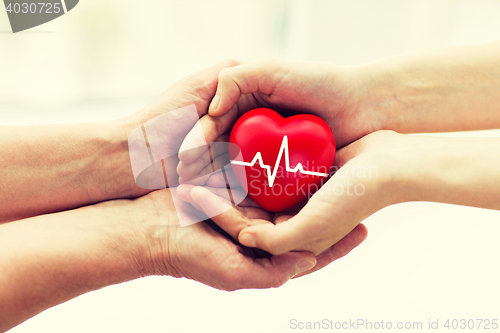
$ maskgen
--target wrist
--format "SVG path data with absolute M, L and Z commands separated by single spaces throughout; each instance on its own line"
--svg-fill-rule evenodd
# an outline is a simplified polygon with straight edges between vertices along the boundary
M 125 281 L 145 276 L 152 275 L 149 238 L 150 237 L 152 225 L 157 223 L 157 215 L 153 205 L 141 198 L 137 200 L 114 200 L 105 202 L 91 206 L 92 210 L 88 214 L 93 214 L 95 223 L 89 226 L 89 229 L 93 229 L 101 238 L 107 253 L 111 254 L 115 257 L 117 267 L 113 270 L 116 274 L 115 278 L 119 280 Z M 103 269 L 107 264 L 102 263 Z
M 180 276 L 175 266 L 178 261 L 178 247 L 173 245 L 172 239 L 178 236 L 180 226 L 178 218 L 178 214 L 172 198 L 172 193 L 170 189 L 154 191 L 145 196 L 133 201 L 134 208 L 141 216 L 137 218 L 142 221 L 140 233 L 141 237 L 141 248 L 134 260 L 138 271 L 144 276 L 153 275 L 163 275 Z
M 384 61 L 378 61 L 358 66 L 352 67 L 353 77 L 356 83 L 358 99 L 357 112 L 364 115 L 370 119 L 375 131 L 380 130 L 394 130 L 400 132 L 400 123 L 404 121 L 403 117 L 406 104 L 402 103 L 401 96 L 408 97 L 408 92 L 402 94 L 398 91 L 404 88 L 397 82 L 400 69 L 397 64 Z
M 420 138 L 391 131 L 377 131 L 361 139 L 362 145 L 360 158 L 360 162 L 368 172 L 361 173 L 362 175 L 369 174 L 368 183 L 373 190 L 366 192 L 374 194 L 370 200 L 375 205 L 377 210 L 390 205 L 410 201 L 418 201 L 423 195 L 426 188 L 422 182 L 428 166 L 428 157 L 425 156 L 427 152 L 426 149 L 427 145 L 419 143 Z
M 148 190 L 141 188 L 136 185 L 132 170 L 128 147 L 128 136 L 135 127 L 131 129 L 132 123 L 128 118 L 117 120 L 101 124 L 101 132 L 103 144 L 102 156 L 100 157 L 99 168 L 95 168 L 98 174 L 96 179 L 101 179 L 99 186 L 100 193 L 104 200 L 131 198 L 136 198 L 148 193 Z

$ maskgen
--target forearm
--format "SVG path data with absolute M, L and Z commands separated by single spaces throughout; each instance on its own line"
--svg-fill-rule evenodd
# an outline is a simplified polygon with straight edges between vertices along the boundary
M 143 191 L 134 184 L 127 146 L 127 138 L 118 121 L 110 123 L 100 123 L 49 125 L 22 127 L 1 127 L 0 132 L 0 169 L 2 173 L 0 180 L 0 222 L 10 221 L 42 214 L 74 208 L 105 200 L 138 196 Z
M 145 244 L 141 238 L 144 233 L 144 213 L 138 214 L 132 209 L 128 207 L 130 200 L 121 200 L 66 212 L 42 216 L 0 225 L 0 332 L 4 331 L 48 308 L 68 300 L 86 292 L 139 277 L 143 269 L 140 259 L 147 253 L 139 244 Z
M 397 179 L 399 189 L 405 191 L 404 201 L 429 201 L 462 205 L 500 210 L 500 155 L 500 138 L 444 138 L 422 137 L 410 137 L 414 142 L 413 148 L 401 153 L 406 162 L 399 166 L 394 179 Z
M 465 47 L 451 48 L 423 53 L 397 56 L 384 59 L 356 68 L 358 81 L 360 87 L 359 108 L 365 112 L 376 114 L 378 129 L 388 129 L 403 133 L 459 131 L 500 128 L 500 42 Z

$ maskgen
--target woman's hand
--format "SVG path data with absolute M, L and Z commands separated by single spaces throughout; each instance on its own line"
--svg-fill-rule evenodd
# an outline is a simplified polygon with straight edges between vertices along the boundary
M 389 131 L 377 131 L 337 151 L 336 164 L 337 172 L 310 199 L 300 211 L 283 212 L 275 216 L 270 215 L 266 218 L 256 217 L 241 209 L 233 209 L 212 219 L 245 246 L 259 248 L 273 254 L 280 254 L 292 250 L 309 251 L 315 254 L 321 253 L 344 238 L 363 220 L 380 209 L 393 204 L 410 201 L 431 201 L 494 209 L 500 209 L 500 197 L 498 187 L 500 156 L 498 138 L 450 138 L 411 136 Z M 189 191 L 190 200 L 202 210 L 209 210 L 218 205 L 225 205 L 229 209 L 228 203 L 210 193 L 206 188 L 192 187 Z
M 339 149 L 376 130 L 392 130 L 403 133 L 442 132 L 500 128 L 500 115 L 498 111 L 500 79 L 499 70 L 500 41 L 490 43 L 432 51 L 419 54 L 400 55 L 353 67 L 341 67 L 326 63 L 303 62 L 279 60 L 269 60 L 243 64 L 224 69 L 219 74 L 217 92 L 210 105 L 209 115 L 201 120 L 207 142 L 214 141 L 224 133 L 229 131 L 241 114 L 258 107 L 270 107 L 287 116 L 299 113 L 312 113 L 324 119 L 332 129 Z M 180 154 L 179 172 L 198 158 L 200 153 L 188 149 L 199 145 L 194 135 L 189 134 L 184 141 L 183 148 L 186 152 Z
M 352 68 L 337 66 L 329 63 L 268 60 L 244 64 L 221 70 L 216 94 L 210 106 L 209 115 L 215 117 L 221 116 L 229 112 L 239 111 L 239 116 L 249 110 L 258 107 L 267 107 L 275 109 L 287 116 L 299 113 L 311 113 L 323 118 L 331 127 L 336 138 L 338 148 L 342 147 L 377 129 L 378 123 L 375 113 L 367 114 L 358 108 L 360 101 L 365 97 L 359 73 Z M 237 104 L 237 110 L 232 109 Z
M 398 198 L 391 187 L 392 166 L 390 162 L 400 157 L 399 147 L 394 147 L 394 143 L 401 142 L 400 134 L 389 132 L 378 132 L 367 136 L 338 151 L 335 167 L 338 171 L 311 198 L 303 207 L 296 207 L 288 211 L 275 214 L 263 210 L 248 198 L 238 207 L 232 207 L 231 202 L 217 196 L 216 191 L 210 188 L 190 185 L 179 185 L 178 192 L 180 197 L 211 216 L 213 221 L 233 237 L 246 246 L 259 248 L 275 255 L 291 251 L 308 251 L 321 256 L 327 248 L 326 256 L 347 244 L 355 244 L 349 250 L 360 244 L 366 236 L 366 230 L 364 226 L 355 227 L 364 219 L 376 211 L 394 202 Z M 397 158 L 388 158 L 393 152 Z M 217 210 L 225 213 L 216 214 Z
M 236 230 L 240 242 L 247 246 L 260 248 L 274 254 L 282 253 L 292 250 L 308 251 L 318 254 L 336 245 L 370 215 L 386 206 L 407 200 L 406 188 L 401 184 L 404 177 L 400 172 L 409 161 L 405 160 L 406 152 L 411 146 L 411 138 L 391 131 L 380 131 L 368 135 L 338 151 L 335 163 L 336 172 L 308 201 L 298 212 L 294 211 L 281 213 L 272 223 L 252 225 Z M 230 222 L 221 227 L 230 227 Z
M 357 71 L 351 69 L 324 63 L 285 61 L 276 61 L 273 60 L 242 64 L 221 70 L 218 79 L 217 92 L 210 105 L 209 115 L 202 118 L 201 122 L 207 143 L 214 141 L 225 133 L 231 130 L 232 126 L 241 115 L 252 109 L 260 107 L 268 107 L 276 110 L 287 116 L 297 113 L 312 113 L 324 119 L 332 129 L 335 136 L 338 147 L 342 147 L 379 128 L 379 120 L 376 113 L 366 113 L 359 110 L 358 105 L 363 97 L 364 91 L 360 85 Z M 195 135 L 190 133 L 184 141 L 181 151 L 186 151 L 179 155 L 181 162 L 178 168 L 180 173 L 199 158 L 199 154 L 192 148 L 200 145 Z

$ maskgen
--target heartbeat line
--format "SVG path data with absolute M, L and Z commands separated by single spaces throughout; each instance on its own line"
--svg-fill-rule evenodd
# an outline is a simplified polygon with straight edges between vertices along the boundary
M 289 156 L 288 139 L 286 135 L 284 135 L 277 159 L 272 173 L 270 165 L 265 165 L 260 152 L 257 152 L 251 162 L 247 162 L 231 160 L 232 165 L 233 164 L 252 167 L 258 162 L 260 167 L 266 170 L 269 184 L 269 188 L 273 186 L 277 173 L 278 167 L 280 164 L 283 153 L 285 154 L 285 161 L 286 171 L 295 173 L 300 172 L 301 174 L 324 177 L 328 177 L 328 174 L 324 173 L 309 171 L 304 170 L 302 165 L 303 164 L 299 163 L 293 168 L 290 167 Z

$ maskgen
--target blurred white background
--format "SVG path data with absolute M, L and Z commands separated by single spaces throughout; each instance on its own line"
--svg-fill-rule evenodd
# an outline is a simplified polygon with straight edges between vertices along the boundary
M 136 112 L 178 79 L 228 57 L 250 60 L 280 58 L 333 62 L 342 65 L 356 65 L 387 56 L 436 48 L 480 43 L 500 39 L 500 0 L 358 0 L 350 1 L 330 0 L 232 0 L 144 0 L 81 0 L 77 7 L 61 18 L 22 33 L 12 34 L 6 13 L 0 9 L 0 125 L 18 125 L 109 120 Z M 365 220 L 370 232 L 368 239 L 349 255 L 317 273 L 288 283 L 282 288 L 271 290 L 248 290 L 229 293 L 215 290 L 193 281 L 163 277 L 144 278 L 90 293 L 51 309 L 15 328 L 13 332 L 290 332 L 290 319 L 305 321 L 364 319 L 372 321 L 422 321 L 426 328 L 429 319 L 439 319 L 441 327 L 446 319 L 500 319 L 500 267 L 500 212 L 432 203 L 407 203 L 386 208 Z M 475 136 L 500 136 L 497 131 L 453 134 Z

